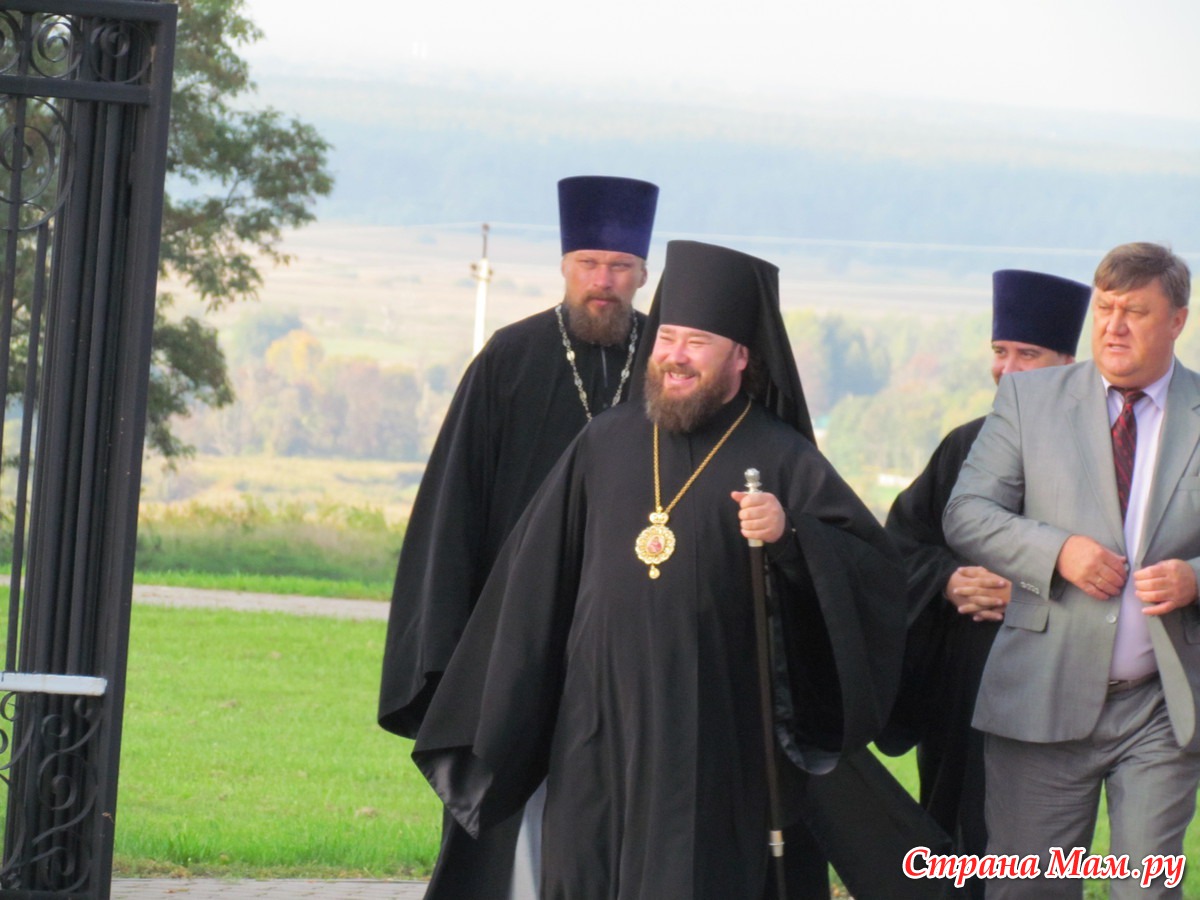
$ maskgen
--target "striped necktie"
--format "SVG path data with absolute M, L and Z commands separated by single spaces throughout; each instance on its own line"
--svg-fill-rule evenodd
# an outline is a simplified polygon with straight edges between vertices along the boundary
M 1145 395 L 1144 391 L 1138 389 L 1113 387 L 1125 397 L 1122 409 L 1111 429 L 1117 490 L 1123 521 L 1127 511 L 1137 443 L 1137 425 L 1133 407 Z

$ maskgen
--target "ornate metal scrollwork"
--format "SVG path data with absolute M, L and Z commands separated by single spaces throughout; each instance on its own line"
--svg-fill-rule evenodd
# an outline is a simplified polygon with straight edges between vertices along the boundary
M 80 34 L 77 21 L 73 18 L 58 14 L 30 13 L 23 14 L 10 11 L 0 12 L 0 73 L 36 76 L 57 79 L 73 78 L 80 65 Z
M 140 84 L 147 82 L 153 55 L 149 51 L 154 41 L 152 33 L 143 23 L 57 14 L 0 11 L 0 74 L 17 74 L 61 80 L 80 78 L 117 84 Z
M 14 74 L 17 70 L 21 54 L 20 49 L 22 45 L 19 14 L 8 11 L 0 10 L 0 74 Z
M 153 45 L 153 38 L 149 31 L 139 23 L 130 22 L 96 21 L 89 32 L 90 60 L 94 75 L 99 80 L 125 84 L 139 84 L 145 82 L 149 75 L 152 54 L 146 51 Z
M 0 702 L 0 747 L 12 748 L 10 756 L 0 764 L 0 780 L 9 792 L 28 780 L 16 778 L 21 766 L 35 764 L 38 768 L 33 782 L 42 811 L 37 819 L 12 815 L 14 797 L 7 797 L 10 812 L 7 825 L 19 827 L 19 839 L 10 842 L 11 854 L 0 867 L 0 889 L 22 888 L 31 868 L 37 871 L 36 882 L 70 892 L 85 884 L 90 874 L 90 854 L 79 832 L 95 807 L 98 783 L 96 769 L 89 760 L 88 746 L 99 730 L 102 720 L 102 699 L 87 697 L 54 697 L 42 694 L 8 694 Z
M 0 97 L 0 231 L 9 230 L 10 206 L 15 203 L 19 209 L 17 230 L 31 230 L 45 223 L 58 211 L 65 199 L 66 192 L 60 188 L 70 183 L 63 169 L 66 158 L 64 150 L 68 133 L 68 124 L 59 109 L 48 100 L 11 97 Z M 12 187 L 15 183 L 16 195 L 12 197 Z
M 77 71 L 80 64 L 78 24 L 74 19 L 59 15 L 41 15 L 34 17 L 29 62 L 32 72 L 44 77 L 62 79 L 72 77 Z

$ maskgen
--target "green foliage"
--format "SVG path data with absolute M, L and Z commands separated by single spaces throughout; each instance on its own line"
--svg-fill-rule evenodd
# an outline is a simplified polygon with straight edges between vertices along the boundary
M 840 373 L 831 394 L 838 398 L 829 411 L 822 450 L 878 516 L 883 517 L 899 488 L 923 469 L 935 447 L 949 430 L 987 412 L 995 391 L 989 372 L 989 317 L 985 314 L 957 319 L 927 320 L 917 316 L 893 316 L 832 324 L 797 322 L 800 333 L 814 335 L 818 346 L 816 372 Z M 856 381 L 847 376 L 857 357 L 869 373 Z M 809 390 L 809 362 L 798 353 L 798 364 Z
M 859 322 L 852 322 L 839 315 L 805 311 L 791 314 L 785 319 L 789 335 L 799 363 L 810 411 L 815 417 L 825 416 L 843 397 L 875 394 L 886 382 L 889 369 L 889 355 L 882 343 Z
M 192 450 L 171 430 L 172 417 L 187 415 L 195 402 L 215 407 L 225 406 L 233 400 L 233 390 L 228 380 L 223 356 L 214 330 L 190 315 L 177 322 L 168 322 L 161 310 L 171 304 L 170 294 L 160 295 L 155 315 L 155 327 L 148 398 L 148 410 L 146 443 L 168 458 L 186 455 Z
M 871 397 L 849 397 L 836 407 L 829 421 L 829 436 L 825 443 L 825 451 L 847 478 L 850 473 L 902 473 L 915 474 L 923 468 L 933 448 L 946 431 L 942 421 L 943 397 L 930 391 L 914 392 L 895 390 Z
M 0 566 L 10 566 L 12 559 L 14 526 L 16 505 L 15 500 L 9 498 L 0 499 Z
M 256 42 L 262 34 L 243 14 L 244 0 L 181 0 L 168 160 L 169 178 L 200 188 L 201 196 L 169 201 L 164 216 L 164 270 L 183 277 L 213 307 L 253 296 L 261 282 L 254 255 L 261 252 L 277 263 L 288 261 L 279 249 L 283 228 L 302 226 L 313 219 L 312 206 L 316 196 L 328 194 L 333 184 L 324 164 L 329 145 L 307 124 L 285 118 L 277 110 L 248 110 L 242 98 L 255 91 L 246 62 L 236 54 L 239 47 Z
M 193 503 L 142 511 L 139 524 L 136 564 L 139 580 L 152 583 L 151 572 L 192 572 L 224 575 L 251 574 L 331 582 L 348 581 L 370 585 L 374 596 L 388 596 L 404 529 L 388 524 L 380 511 L 328 504 L 314 507 L 306 504 L 288 503 L 273 506 L 248 498 L 237 504 L 214 506 Z
M 987 412 L 995 391 L 988 372 L 986 356 L 978 361 L 952 357 L 940 359 L 917 350 L 902 369 L 893 372 L 886 387 L 874 395 L 846 398 L 836 406 L 830 418 L 826 451 L 838 466 L 852 473 L 876 472 L 913 476 L 923 469 L 934 447 L 949 430 Z
M 315 198 L 331 193 L 332 179 L 325 165 L 329 146 L 312 127 L 272 109 L 249 110 L 245 100 L 255 89 L 238 48 L 258 40 L 261 32 L 243 15 L 244 0 L 181 0 L 167 166 L 169 187 L 184 190 L 165 199 L 161 272 L 182 282 L 212 309 L 255 297 L 261 284 L 260 259 L 279 264 L 289 260 L 279 248 L 283 230 L 312 222 Z M 173 297 L 161 295 L 154 330 L 154 358 L 147 439 L 148 446 L 168 457 L 181 455 L 188 447 L 172 434 L 172 420 L 198 404 L 218 407 L 231 403 L 233 393 L 214 330 L 192 317 L 173 322 L 166 314 Z

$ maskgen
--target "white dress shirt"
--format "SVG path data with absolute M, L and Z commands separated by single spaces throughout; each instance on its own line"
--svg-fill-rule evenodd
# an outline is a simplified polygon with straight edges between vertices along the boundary
M 1114 649 L 1110 670 L 1110 679 L 1121 680 L 1136 678 L 1155 672 L 1157 668 L 1146 617 L 1142 611 L 1145 605 L 1135 594 L 1133 572 L 1140 562 L 1140 543 L 1143 536 L 1146 508 L 1153 481 L 1169 383 L 1174 371 L 1174 360 L 1165 376 L 1142 389 L 1146 395 L 1133 406 L 1137 426 L 1137 438 L 1133 471 L 1124 526 L 1128 576 L 1121 595 Z M 1106 388 L 1110 428 L 1119 416 L 1124 403 L 1124 396 L 1102 377 Z

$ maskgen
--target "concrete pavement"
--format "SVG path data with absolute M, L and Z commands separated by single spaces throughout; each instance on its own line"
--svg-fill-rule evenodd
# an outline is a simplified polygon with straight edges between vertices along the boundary
M 390 604 L 386 601 L 337 599 L 291 595 L 279 595 L 245 592 L 145 585 L 138 584 L 133 587 L 133 602 L 140 604 L 200 608 L 219 608 L 258 612 L 284 612 L 295 615 L 318 616 L 364 620 L 387 620 Z
M 396 882 L 365 880 L 322 881 L 298 879 L 268 880 L 263 881 L 249 880 L 147 878 L 119 878 L 112 881 L 111 900 L 164 900 L 209 900 L 216 897 L 225 900 L 301 900 L 314 897 L 323 900 L 422 900 L 426 890 L 425 882 Z

